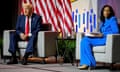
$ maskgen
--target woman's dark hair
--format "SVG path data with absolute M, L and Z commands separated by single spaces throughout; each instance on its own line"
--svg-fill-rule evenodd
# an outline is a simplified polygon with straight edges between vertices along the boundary
M 101 20 L 103 22 L 105 22 L 105 17 L 103 15 L 104 8 L 109 7 L 110 11 L 110 15 L 107 17 L 110 18 L 113 16 L 115 16 L 115 14 L 113 8 L 109 5 L 104 5 L 101 11 L 100 21 Z

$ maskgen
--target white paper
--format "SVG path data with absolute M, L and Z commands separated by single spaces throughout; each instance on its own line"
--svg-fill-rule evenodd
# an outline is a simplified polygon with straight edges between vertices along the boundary
M 85 36 L 93 37 L 96 36 L 90 33 L 85 33 Z

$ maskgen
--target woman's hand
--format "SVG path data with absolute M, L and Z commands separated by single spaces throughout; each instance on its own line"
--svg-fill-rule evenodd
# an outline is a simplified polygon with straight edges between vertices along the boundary
M 90 33 L 96 37 L 102 37 L 104 35 L 101 33 Z

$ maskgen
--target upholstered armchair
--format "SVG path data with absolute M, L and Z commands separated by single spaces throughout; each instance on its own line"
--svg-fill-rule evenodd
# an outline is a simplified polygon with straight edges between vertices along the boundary
M 56 55 L 56 45 L 55 40 L 56 42 L 55 38 L 56 39 L 58 33 L 57 32 L 53 32 L 51 29 L 51 24 L 42 24 L 41 29 L 42 30 L 38 32 L 38 39 L 37 37 L 38 41 L 37 39 L 36 49 L 35 56 L 42 57 L 46 57 Z M 10 41 L 10 34 L 15 33 L 15 30 L 4 30 L 3 35 L 3 58 L 5 59 L 11 56 L 12 55 L 8 52 Z M 24 54 L 26 49 L 27 43 L 26 41 L 19 41 L 18 44 L 19 52 L 17 52 L 17 56 L 21 56 L 21 58 Z
M 112 64 L 116 63 L 120 62 L 120 34 L 111 34 L 107 35 L 107 38 L 106 45 L 101 46 L 97 46 L 93 47 L 93 54 L 97 62 L 111 63 L 109 64 L 114 65 Z M 82 37 L 84 37 L 83 33 L 77 33 L 76 42 L 76 60 L 80 60 L 80 44 Z M 77 64 L 78 66 L 78 63 Z

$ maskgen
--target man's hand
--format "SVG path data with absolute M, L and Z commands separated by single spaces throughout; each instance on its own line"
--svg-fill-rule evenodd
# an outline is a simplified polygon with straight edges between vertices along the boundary
M 20 37 L 22 40 L 26 40 L 28 36 L 23 33 L 20 33 Z

